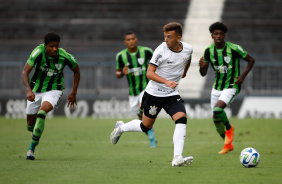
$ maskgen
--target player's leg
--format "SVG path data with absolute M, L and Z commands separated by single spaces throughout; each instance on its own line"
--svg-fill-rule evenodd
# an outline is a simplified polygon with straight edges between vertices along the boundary
M 225 143 L 224 147 L 219 153 L 219 154 L 223 154 L 228 153 L 228 152 L 233 150 L 234 149 L 232 144 L 234 132 L 234 126 L 231 124 L 230 123 L 228 118 L 224 110 L 224 109 L 227 105 L 231 103 L 231 102 L 234 98 L 236 94 L 236 90 L 235 88 L 233 89 L 229 89 L 223 90 L 222 94 L 220 96 L 218 101 L 215 105 L 214 110 L 214 115 L 222 121 L 225 126 L 226 129 L 225 134 Z
M 33 132 L 36 121 L 37 114 L 39 107 L 40 109 L 42 94 L 40 93 L 35 93 L 35 101 L 33 102 L 27 100 L 26 115 L 27 113 L 27 126 L 26 124 L 27 130 L 31 132 L 31 135 L 33 135 L 32 132 Z M 33 160 L 35 159 L 34 154 L 34 149 L 36 145 L 32 143 L 28 150 L 26 159 Z
M 155 109 L 155 110 L 152 114 L 152 116 L 149 112 L 151 108 L 150 105 L 152 102 L 154 105 L 154 100 L 148 100 L 150 99 L 154 99 L 154 97 L 149 95 L 145 96 L 147 95 L 144 95 L 143 102 L 143 106 L 144 112 L 142 120 L 136 120 L 136 119 L 124 124 L 121 120 L 117 122 L 115 127 L 111 134 L 110 139 L 113 144 L 116 144 L 118 141 L 123 132 L 148 132 L 152 127 L 158 114 L 159 113 L 161 108 L 159 109 Z M 155 101 L 157 101 L 156 98 Z
M 147 132 L 146 133 L 147 137 L 148 136 L 150 143 L 150 147 L 152 148 L 156 148 L 156 146 L 157 140 L 155 136 L 154 127 L 153 127 Z M 138 116 L 139 116 L 139 119 L 142 119 L 143 112 L 142 101 L 144 95 L 144 91 L 142 91 L 139 96 L 139 102 L 138 106 L 139 112 L 140 112 Z
M 213 114 L 213 120 L 216 130 L 220 136 L 224 139 L 225 139 L 225 127 L 222 121 Z M 213 111 L 213 109 L 219 98 L 222 92 L 214 89 L 212 89 L 210 103 L 211 101 L 211 108 Z
M 178 95 L 167 98 L 167 103 L 164 107 L 165 111 L 170 115 L 175 122 L 175 128 L 173 136 L 174 148 L 174 158 L 173 156 L 172 166 L 185 166 L 189 165 L 193 162 L 193 158 L 192 156 L 184 157 L 182 155 L 184 147 L 186 132 L 187 120 L 185 106 L 184 108 L 183 102 L 180 96 Z
M 38 112 L 37 112 L 35 125 L 32 134 L 32 139 L 31 144 L 28 151 L 27 155 L 27 159 L 31 159 L 32 160 L 34 159 L 34 155 L 30 155 L 33 154 L 34 154 L 35 148 L 38 144 L 42 134 L 44 130 L 45 124 L 45 120 L 47 113 L 51 111 L 57 103 L 60 98 L 63 92 L 55 90 L 57 91 L 52 91 L 46 92 L 42 94 L 42 102 Z

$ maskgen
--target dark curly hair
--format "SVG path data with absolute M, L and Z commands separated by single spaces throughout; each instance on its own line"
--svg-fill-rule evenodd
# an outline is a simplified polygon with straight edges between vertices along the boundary
M 228 29 L 226 25 L 221 22 L 217 22 L 213 23 L 212 25 L 210 25 L 209 29 L 210 33 L 213 33 L 214 30 L 222 30 L 225 34 L 228 30 Z
M 53 41 L 61 42 L 60 41 L 60 37 L 57 33 L 53 32 L 51 32 L 47 33 L 44 37 L 44 43 L 47 44 Z

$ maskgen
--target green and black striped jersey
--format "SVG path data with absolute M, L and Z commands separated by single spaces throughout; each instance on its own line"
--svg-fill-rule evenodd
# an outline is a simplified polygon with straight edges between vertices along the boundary
M 240 76 L 240 59 L 242 59 L 246 57 L 247 53 L 241 46 L 228 42 L 226 42 L 224 47 L 221 49 L 216 49 L 216 48 L 214 43 L 209 46 L 205 49 L 204 55 L 204 59 L 206 63 L 207 62 L 211 63 L 212 68 L 215 70 L 215 80 L 213 86 L 214 89 L 221 91 L 228 88 L 236 88 L 237 93 L 241 92 L 240 91 L 241 86 L 234 83 L 235 78 L 239 76 Z
M 146 76 L 147 69 L 149 64 L 149 62 L 153 54 L 153 50 L 147 47 L 139 46 L 138 45 L 136 53 L 130 53 L 127 48 L 123 50 L 118 53 L 116 57 L 116 69 L 122 70 L 127 65 L 129 73 L 126 76 L 128 81 L 129 87 L 129 95 L 132 96 L 136 96 L 140 94 L 145 89 L 147 85 L 149 80 Z
M 32 52 L 27 62 L 31 66 L 35 67 L 35 70 L 33 75 L 30 80 L 30 86 L 33 92 L 44 92 L 54 90 L 63 90 L 64 78 L 63 72 L 64 68 L 66 65 L 71 69 L 75 68 L 77 66 L 77 62 L 75 58 L 70 54 L 63 49 L 59 47 L 58 54 L 54 57 L 49 57 L 46 53 L 44 44 L 41 44 L 35 48 Z

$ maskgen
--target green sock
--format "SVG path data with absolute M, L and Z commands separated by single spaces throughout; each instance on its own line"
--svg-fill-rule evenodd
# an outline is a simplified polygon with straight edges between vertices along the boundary
M 225 109 L 223 109 L 219 107 L 214 107 L 213 111 L 216 117 L 220 119 L 221 123 L 222 121 L 225 126 L 227 131 L 228 130 L 231 128 L 231 124 L 230 124 L 226 114 L 224 110 Z
M 33 149 L 34 151 L 35 145 L 36 147 L 39 142 L 39 140 L 43 132 L 45 124 L 45 119 L 46 115 L 45 111 L 41 110 L 39 112 L 38 110 L 36 122 L 34 127 L 32 137 L 32 141 L 31 146 Z
M 213 119 L 216 129 L 216 130 L 223 139 L 225 138 L 225 127 L 223 123 L 221 122 L 219 118 L 215 118 L 217 119 Z
M 34 126 L 29 126 L 31 125 L 26 124 L 27 130 L 31 132 L 33 132 Z

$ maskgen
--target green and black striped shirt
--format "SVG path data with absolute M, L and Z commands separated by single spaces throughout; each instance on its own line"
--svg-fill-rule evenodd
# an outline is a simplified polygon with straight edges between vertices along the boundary
M 216 49 L 215 45 L 214 43 L 209 46 L 205 49 L 204 55 L 204 59 L 206 63 L 207 62 L 211 63 L 212 68 L 215 70 L 215 80 L 213 86 L 214 89 L 221 91 L 228 88 L 236 88 L 237 93 L 239 93 L 241 86 L 234 83 L 235 78 L 239 76 L 240 76 L 240 59 L 242 59 L 246 57 L 247 53 L 241 46 L 228 42 L 226 42 L 224 47 L 221 49 Z
M 122 70 L 124 66 L 127 66 L 129 70 L 128 69 L 129 73 L 126 76 L 128 81 L 129 87 L 129 95 L 132 96 L 136 96 L 140 94 L 145 89 L 147 85 L 149 80 L 146 76 L 147 69 L 149 64 L 149 62 L 153 54 L 153 52 L 150 48 L 141 46 L 137 46 L 137 51 L 134 53 L 130 53 L 127 48 L 123 50 L 118 53 L 116 57 L 116 69 Z
M 59 47 L 58 54 L 54 57 L 52 58 L 46 55 L 45 48 L 44 44 L 41 44 L 35 48 L 32 52 L 27 62 L 27 63 L 32 66 L 36 68 L 33 75 L 30 80 L 30 86 L 33 92 L 44 92 L 54 90 L 63 90 L 64 80 L 63 70 L 66 65 L 71 69 L 75 68 L 77 66 L 77 62 L 75 58 L 70 54 L 63 49 Z

